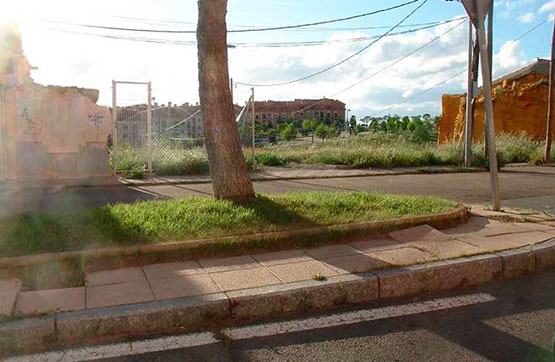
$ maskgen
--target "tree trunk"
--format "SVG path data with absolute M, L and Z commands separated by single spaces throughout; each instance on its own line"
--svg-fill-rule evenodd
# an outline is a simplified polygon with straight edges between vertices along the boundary
M 243 201 L 254 196 L 254 190 L 248 174 L 239 137 L 229 85 L 229 79 L 227 45 L 227 32 L 225 18 L 227 10 L 227 0 L 198 0 L 199 11 L 197 33 L 199 68 L 199 91 L 206 144 L 208 154 L 210 171 L 215 198 Z

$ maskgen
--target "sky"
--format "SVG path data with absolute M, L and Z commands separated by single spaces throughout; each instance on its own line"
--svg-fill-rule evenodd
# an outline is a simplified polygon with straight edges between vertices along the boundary
M 0 14 L 0 22 L 17 21 L 22 32 L 24 52 L 33 66 L 32 77 L 39 83 L 100 89 L 100 104 L 111 105 L 111 80 L 152 82 L 153 95 L 159 104 L 198 102 L 197 53 L 194 34 L 145 33 L 85 28 L 63 23 L 102 25 L 116 27 L 167 30 L 196 30 L 197 0 L 104 0 L 86 1 L 64 0 L 0 0 L 3 9 L 11 9 Z M 255 86 L 255 100 L 280 100 L 327 97 L 342 100 L 357 118 L 387 114 L 410 115 L 428 113 L 435 115 L 441 113 L 441 95 L 445 93 L 461 93 L 465 91 L 468 42 L 468 24 L 456 21 L 436 27 L 384 38 L 374 44 L 357 56 L 330 71 L 306 80 L 282 86 Z M 355 53 L 369 44 L 371 40 L 355 42 L 337 42 L 316 46 L 267 48 L 238 47 L 229 49 L 230 76 L 237 82 L 264 84 L 285 82 L 317 72 Z M 494 51 L 494 77 L 510 72 L 539 57 L 548 59 L 553 25 L 551 19 L 518 41 L 513 41 L 528 30 L 552 17 L 555 7 L 555 0 L 495 0 L 494 23 Z M 405 0 L 228 0 L 227 29 L 243 29 L 247 27 L 266 27 L 313 22 L 338 18 L 369 12 L 405 2 Z M 383 34 L 420 4 L 424 0 L 404 7 L 376 15 L 304 29 L 228 34 L 228 44 L 241 43 L 292 42 L 349 39 Z M 407 25 L 454 19 L 465 15 L 462 5 L 457 1 L 429 0 L 402 24 Z M 146 88 L 139 86 L 118 86 L 119 103 L 145 103 Z M 165 44 L 98 37 L 89 34 L 177 41 L 181 44 Z M 234 90 L 234 101 L 242 105 L 250 95 L 250 87 L 239 85 Z M 440 35 L 439 39 L 385 70 L 381 70 Z M 377 29 L 352 30 L 358 27 L 386 27 Z M 416 28 L 402 27 L 393 32 Z

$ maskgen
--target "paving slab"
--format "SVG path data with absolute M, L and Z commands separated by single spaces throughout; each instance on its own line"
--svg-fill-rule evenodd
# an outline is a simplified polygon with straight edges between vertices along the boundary
M 179 277 L 158 279 L 151 280 L 150 283 L 154 296 L 157 300 L 161 300 L 200 295 L 221 292 L 212 279 L 208 274 L 197 274 L 195 275 L 187 275 Z
M 529 232 L 533 230 L 524 223 L 503 223 L 487 227 L 482 230 L 478 231 L 478 234 L 485 236 L 493 236 L 509 234 L 513 234 Z
M 402 246 L 402 243 L 392 239 L 388 238 L 382 238 L 378 239 L 372 239 L 360 241 L 349 243 L 349 245 L 355 248 L 364 252 L 378 251 L 381 250 L 391 249 Z
M 210 276 L 222 291 L 227 291 L 251 288 L 253 288 L 282 283 L 277 277 L 265 268 L 251 268 L 253 269 L 236 270 L 214 273 L 210 274 Z
M 488 252 L 492 252 L 510 249 L 517 248 L 545 241 L 553 237 L 550 233 L 540 231 L 538 232 L 532 232 L 513 234 L 499 235 L 493 236 L 473 235 L 457 236 L 457 239 L 478 247 Z
M 339 244 L 337 245 L 332 245 L 314 248 L 307 250 L 307 254 L 311 256 L 316 259 L 322 259 L 331 257 L 335 256 L 352 255 L 358 253 L 359 251 L 353 247 L 347 244 Z
M 0 316 L 5 315 L 11 315 L 13 311 L 16 301 L 18 295 L 21 289 L 22 283 L 19 279 L 13 278 L 8 279 L 0 280 Z
M 284 264 L 306 261 L 310 261 L 314 259 L 306 253 L 306 249 L 295 249 L 291 250 L 287 250 L 267 253 L 251 255 L 251 256 L 264 266 L 268 266 Z
M 140 281 L 146 281 L 146 279 L 142 268 L 138 267 L 133 267 L 129 268 L 125 268 L 113 270 L 94 272 L 86 275 L 85 281 L 85 285 L 88 286 L 106 285 L 113 284 L 133 282 Z
M 16 314 L 32 314 L 50 312 L 55 312 L 76 311 L 85 309 L 85 287 L 78 287 L 76 288 L 69 288 L 45 290 L 21 292 L 19 295 L 16 306 Z
M 168 278 L 173 278 L 183 276 L 197 274 L 205 272 L 197 261 L 184 261 L 186 262 L 163 263 L 157 264 L 147 265 L 143 267 L 144 272 L 148 280 Z
M 484 250 L 469 243 L 457 240 L 445 240 L 443 241 L 422 241 L 410 243 L 410 246 L 427 252 L 440 259 L 447 259 L 482 253 Z
M 440 241 L 447 240 L 451 237 L 428 225 L 422 225 L 392 232 L 388 235 L 393 239 L 402 243 L 406 243 L 418 241 Z
M 132 304 L 144 302 L 153 301 L 154 297 L 149 286 L 148 282 L 146 280 L 124 283 L 86 287 L 86 308 L 88 309 L 127 304 Z
M 258 262 L 249 255 L 238 256 L 225 258 L 215 258 L 198 260 L 203 269 L 208 273 L 212 273 L 243 269 L 256 268 L 261 266 Z
M 363 273 L 373 270 L 383 268 L 388 266 L 388 263 L 365 254 L 357 254 L 353 255 L 349 255 L 330 258 L 321 260 L 338 273 L 340 274 Z
M 373 258 L 382 262 L 383 262 L 389 266 L 401 266 L 413 264 L 417 264 L 425 262 L 437 260 L 434 256 L 427 252 L 419 250 L 415 248 L 410 247 L 406 247 L 392 250 L 387 250 L 370 253 L 368 255 Z
M 303 262 L 279 265 L 268 267 L 271 271 L 283 281 L 287 283 L 308 280 L 312 280 L 313 276 L 317 274 L 328 277 L 340 274 L 329 266 L 320 261 L 306 261 L 308 262 Z

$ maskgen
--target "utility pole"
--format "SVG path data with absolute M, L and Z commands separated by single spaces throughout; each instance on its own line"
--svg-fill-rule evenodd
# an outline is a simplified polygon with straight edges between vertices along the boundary
M 252 158 L 253 170 L 256 171 L 255 149 L 255 107 L 254 100 L 255 102 L 254 91 L 254 87 L 252 87 L 251 90 L 252 94 L 251 95 L 251 118 L 252 138 Z
M 116 87 L 116 82 L 114 79 L 112 82 L 112 145 L 113 167 L 113 174 L 116 175 L 118 166 L 117 161 L 117 110 Z
M 465 146 L 464 163 L 467 167 L 471 166 L 472 160 L 472 144 L 473 110 L 472 104 L 474 96 L 473 67 L 474 52 L 473 35 L 473 25 L 469 18 L 468 31 L 468 72 L 467 95 L 466 101 L 465 134 Z
M 551 136 L 553 120 L 553 105 L 554 101 L 553 96 L 553 81 L 555 69 L 554 70 L 555 56 L 555 19 L 552 38 L 550 63 L 549 76 L 548 104 L 547 116 L 546 131 L 546 140 L 545 147 L 544 162 L 546 163 L 550 162 L 551 144 Z
M 488 145 L 488 151 L 490 163 L 490 176 L 492 193 L 493 211 L 500 211 L 499 185 L 498 176 L 494 121 L 492 93 L 491 66 L 489 56 L 489 48 L 490 44 L 487 43 L 486 37 L 485 20 L 488 15 L 490 23 L 487 25 L 492 27 L 492 13 L 489 13 L 493 5 L 493 0 L 462 0 L 463 5 L 476 29 L 478 34 L 483 82 L 484 100 L 484 106 L 486 117 L 486 141 Z
M 345 130 L 348 136 L 349 130 L 349 115 L 348 117 L 350 109 L 346 109 L 346 115 L 345 126 Z
M 147 87 L 148 100 L 147 103 L 147 166 L 148 172 L 152 172 L 152 115 L 152 95 L 151 82 L 148 82 Z

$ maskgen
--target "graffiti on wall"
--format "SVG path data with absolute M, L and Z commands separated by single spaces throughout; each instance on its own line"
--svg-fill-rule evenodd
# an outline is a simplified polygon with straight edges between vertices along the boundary
M 96 127 L 99 127 L 102 122 L 103 124 L 103 120 L 104 116 L 100 115 L 101 114 L 94 112 L 96 113 L 90 114 L 88 114 L 89 121 L 93 122 Z
M 22 112 L 21 116 L 25 122 L 25 128 L 23 134 L 28 135 L 39 135 L 41 132 L 40 126 L 39 126 L 37 121 L 30 116 L 27 106 L 24 106 L 23 112 Z

